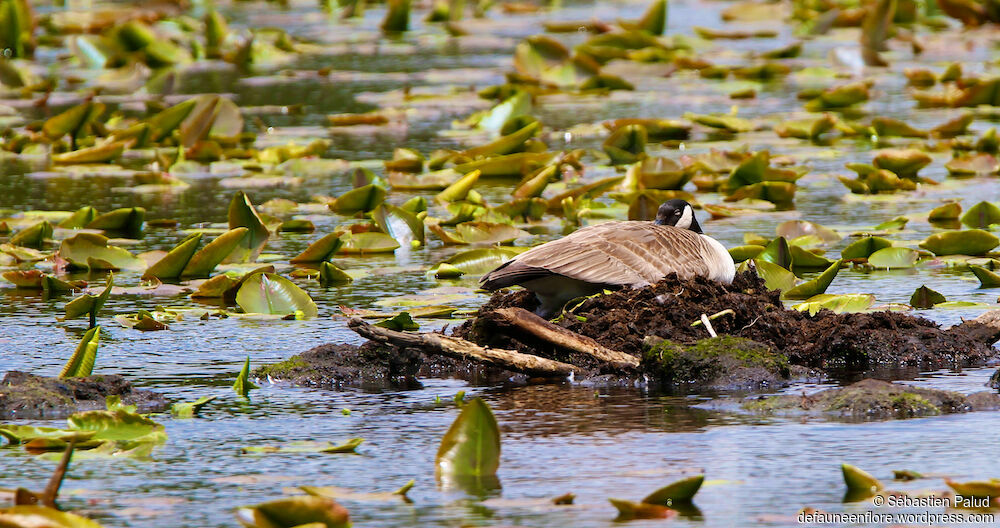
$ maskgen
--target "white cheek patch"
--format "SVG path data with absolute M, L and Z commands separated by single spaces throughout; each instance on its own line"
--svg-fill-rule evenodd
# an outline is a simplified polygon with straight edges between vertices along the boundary
M 691 227 L 693 218 L 693 211 L 691 205 L 686 205 L 683 210 L 681 217 L 675 225 L 679 228 L 685 229 L 689 229 Z

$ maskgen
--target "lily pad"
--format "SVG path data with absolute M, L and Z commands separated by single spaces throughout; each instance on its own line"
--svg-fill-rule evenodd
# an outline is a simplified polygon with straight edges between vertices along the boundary
M 236 295 L 236 301 L 246 313 L 286 315 L 300 315 L 306 318 L 316 317 L 319 313 L 316 305 L 305 291 L 287 279 L 272 273 L 257 273 L 246 279 Z
M 100 326 L 94 326 L 87 331 L 72 356 L 60 372 L 59 378 L 84 377 L 91 375 L 95 364 L 101 328 Z
M 982 229 L 987 228 L 994 224 L 1000 224 L 1000 207 L 992 203 L 983 201 L 971 207 L 960 219 L 961 223 L 969 227 Z
M 868 263 L 875 268 L 884 269 L 893 269 L 912 268 L 918 259 L 918 253 L 913 249 L 902 247 L 888 247 L 876 251 L 868 256 Z
M 959 231 L 948 231 L 931 235 L 919 244 L 920 248 L 930 251 L 936 255 L 954 255 L 958 254 L 971 255 L 982 255 L 1000 245 L 1000 239 L 991 233 L 978 229 Z
M 915 290 L 910 299 L 909 304 L 915 308 L 922 309 L 932 308 L 936 304 L 946 302 L 946 298 L 940 293 L 923 285 Z
M 837 275 L 843 260 L 837 260 L 832 264 L 822 273 L 814 279 L 804 282 L 789 289 L 783 291 L 782 297 L 786 299 L 808 299 L 824 293 Z
M 845 313 L 862 312 L 869 309 L 875 301 L 874 295 L 868 294 L 821 294 L 810 298 L 804 302 L 794 306 L 795 309 L 801 311 L 808 311 L 810 315 L 815 315 L 820 309 L 828 309 L 836 313 Z
M 236 510 L 236 517 L 243 526 L 249 528 L 286 528 L 303 527 L 348 528 L 350 524 L 350 517 L 348 511 L 332 499 L 318 496 L 305 495 L 285 498 L 248 507 L 242 507 Z
M 440 478 L 465 477 L 487 477 L 495 475 L 500 463 L 500 435 L 497 423 L 489 406 L 480 398 L 476 398 L 463 406 L 462 411 L 445 434 L 437 453 L 435 465 Z
M 643 499 L 641 503 L 670 506 L 676 503 L 683 503 L 690 502 L 703 484 L 704 480 L 704 474 L 689 477 L 679 480 L 655 491 Z

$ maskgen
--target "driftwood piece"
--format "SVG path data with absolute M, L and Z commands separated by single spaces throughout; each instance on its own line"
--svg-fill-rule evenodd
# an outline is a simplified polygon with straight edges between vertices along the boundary
M 973 319 L 967 320 L 963 320 L 963 322 L 948 329 L 949 332 L 959 332 L 977 341 L 989 344 L 993 344 L 1000 340 L 1000 310 L 990 310 L 985 312 Z
M 435 333 L 421 333 L 401 332 L 371 325 L 358 318 L 352 318 L 348 323 L 349 328 L 363 337 L 373 341 L 391 344 L 396 346 L 416 348 L 426 353 L 444 355 L 467 361 L 475 361 L 535 376 L 564 377 L 580 369 L 573 365 L 511 350 L 485 348 L 466 340 Z
M 639 366 L 640 362 L 637 357 L 605 347 L 593 339 L 551 323 L 539 316 L 522 308 L 513 307 L 500 309 L 490 312 L 486 316 L 492 323 L 512 327 L 537 339 L 551 344 L 559 348 L 588 355 L 600 361 L 622 370 L 636 370 Z

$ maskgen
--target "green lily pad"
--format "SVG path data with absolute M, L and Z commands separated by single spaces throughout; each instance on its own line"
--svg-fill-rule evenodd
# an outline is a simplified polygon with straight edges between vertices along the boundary
M 853 242 L 841 251 L 841 256 L 843 260 L 866 259 L 872 254 L 881 249 L 892 247 L 892 242 L 882 237 L 872 236 L 860 238 Z
M 790 252 L 789 245 L 784 237 L 779 236 L 768 243 L 763 252 L 758 255 L 756 259 L 766 261 L 777 265 L 786 269 L 791 269 L 793 262 Z
M 467 476 L 472 477 L 487 477 L 495 475 L 500 463 L 500 433 L 497 423 L 489 406 L 480 398 L 476 398 L 463 406 L 460 414 L 445 434 L 438 450 L 435 461 L 438 477 L 445 479 Z
M 292 263 L 316 263 L 326 261 L 336 254 L 344 243 L 341 237 L 341 233 L 332 233 L 324 236 L 312 243 L 301 253 L 289 261 Z
M 980 288 L 993 288 L 1000 287 L 1000 274 L 995 273 L 981 266 L 974 265 L 970 265 L 969 269 L 974 273 L 981 283 Z
M 329 208 L 332 212 L 343 215 L 350 216 L 364 212 L 371 211 L 377 207 L 383 202 L 386 195 L 386 190 L 378 185 L 373 184 L 369 184 L 344 193 L 329 204 Z
M 912 268 L 918 259 L 918 253 L 913 249 L 902 247 L 888 247 L 876 251 L 868 256 L 868 263 L 875 268 L 884 269 L 893 269 Z
M 959 231 L 948 231 L 931 235 L 919 244 L 920 248 L 930 251 L 936 255 L 952 255 L 961 254 L 977 256 L 985 254 L 1000 244 L 1000 239 L 991 233 L 978 229 Z
M 1000 224 L 1000 207 L 990 202 L 982 201 L 971 207 L 960 219 L 961 223 L 969 227 L 982 229 L 987 228 L 993 224 Z
M 202 233 L 194 233 L 177 244 L 163 257 L 147 269 L 142 277 L 145 279 L 151 278 L 168 279 L 179 278 L 191 259 L 196 252 L 202 237 Z
M 808 299 L 824 293 L 837 275 L 843 260 L 837 260 L 832 264 L 822 273 L 817 277 L 811 280 L 804 282 L 789 289 L 783 291 L 782 298 L 789 299 Z
M 372 212 L 372 217 L 378 227 L 402 245 L 408 246 L 424 244 L 425 240 L 424 222 L 413 213 L 389 204 L 382 204 Z
M 305 291 L 284 277 L 271 273 L 256 273 L 245 280 L 236 295 L 236 303 L 247 313 L 285 315 L 300 314 L 306 318 L 316 317 L 319 313 L 316 305 Z
M 0 508 L 0 525 L 16 528 L 27 527 L 62 528 L 103 528 L 100 524 L 85 517 L 39 505 L 19 505 L 10 507 Z
M 956 157 L 948 161 L 945 166 L 951 176 L 958 177 L 970 177 L 994 175 L 1000 172 L 1000 161 L 990 154 L 984 153 L 978 154 Z
M 123 410 L 105 411 L 96 410 L 77 413 L 66 418 L 70 428 L 81 431 L 97 431 L 92 438 L 96 440 L 131 441 L 153 441 L 158 443 L 167 439 L 164 426 L 152 420 L 141 415 Z
M 288 453 L 354 453 L 357 447 L 365 441 L 361 438 L 352 438 L 341 444 L 334 444 L 331 442 L 297 442 L 286 445 L 278 446 L 253 446 L 240 448 L 240 452 L 244 454 L 265 454 Z
M 757 274 L 765 280 L 766 287 L 771 290 L 775 290 L 786 291 L 793 288 L 795 284 L 795 275 L 791 272 L 779 265 L 765 260 L 757 259 L 750 260 L 743 263 L 744 265 L 751 261 L 754 264 Z
M 18 232 L 11 237 L 8 243 L 15 246 L 19 246 L 37 249 L 41 249 L 45 241 L 52 238 L 53 232 L 53 226 L 47 221 L 42 221 L 26 228 Z
M 700 488 L 704 481 L 704 474 L 688 477 L 674 482 L 655 491 L 643 499 L 641 503 L 670 506 L 676 503 L 690 503 Z
M 820 309 L 828 309 L 836 313 L 845 313 L 862 312 L 870 308 L 875 300 L 875 296 L 870 294 L 821 294 L 812 297 L 797 305 L 793 306 L 796 310 L 803 311 L 808 311 L 810 315 L 815 315 Z
M 87 331 L 72 356 L 64 366 L 59 375 L 59 378 L 86 377 L 91 375 L 95 364 L 101 328 L 98 324 Z
M 378 253 L 391 253 L 400 247 L 399 242 L 389 235 L 384 233 L 371 232 L 353 233 L 349 232 L 341 236 L 343 244 L 339 249 L 339 253 L 355 254 Z
M 263 222 L 249 198 L 243 191 L 238 191 L 230 202 L 228 213 L 228 222 L 230 231 L 243 226 L 250 231 L 241 239 L 236 248 L 225 258 L 225 262 L 243 263 L 254 261 L 260 253 L 270 236 L 270 232 Z
M 233 390 L 242 397 L 247 397 L 250 390 L 260 388 L 249 380 L 250 364 L 250 358 L 247 356 L 241 370 L 238 374 L 233 386 Z
M 207 404 L 219 396 L 214 395 L 209 396 L 203 396 L 192 402 L 174 403 L 171 407 L 171 414 L 176 418 L 192 418 Z
M 909 304 L 915 308 L 920 309 L 926 309 L 931 308 L 935 305 L 941 303 L 946 302 L 946 298 L 940 293 L 922 285 L 921 287 L 917 288 L 911 296 Z
M 951 202 L 934 208 L 928 215 L 928 221 L 938 221 L 958 219 L 960 214 L 961 214 L 962 208 L 960 204 L 956 202 Z
M 321 285 L 326 286 L 342 284 L 352 282 L 354 278 L 330 262 L 325 261 L 321 263 L 320 268 L 319 280 Z
M 131 236 L 135 236 L 142 232 L 146 214 L 146 210 L 141 207 L 133 207 L 127 208 L 117 209 L 98 216 L 86 225 L 85 227 L 89 229 L 96 229 L 126 233 Z
M 398 331 L 414 331 L 419 330 L 419 324 L 415 323 L 408 312 L 402 312 L 388 319 L 386 319 L 373 324 L 374 326 L 378 326 Z
M 520 251 L 513 248 L 501 248 L 482 248 L 465 251 L 457 254 L 449 258 L 443 262 L 456 268 L 466 274 L 479 275 L 489 272 L 516 256 Z
M 646 157 L 645 149 L 648 138 L 645 128 L 641 125 L 634 124 L 620 127 L 613 132 L 603 143 L 603 149 L 610 159 L 613 165 L 619 165 L 635 163 Z
M 464 200 L 477 182 L 482 172 L 481 170 L 473 170 L 463 176 L 435 196 L 436 201 L 440 203 L 449 203 Z
M 868 473 L 854 466 L 845 463 L 841 465 L 845 483 L 849 492 L 864 493 L 869 497 L 874 495 L 884 487 L 880 481 Z
M 242 507 L 237 509 L 236 516 L 240 523 L 247 528 L 285 528 L 304 527 L 346 528 L 350 526 L 350 517 L 348 511 L 331 499 L 323 497 L 306 495 L 289 497 L 268 502 L 249 507 Z
M 114 283 L 114 279 L 113 275 L 109 274 L 106 286 L 102 293 L 96 296 L 89 294 L 85 294 L 70 301 L 65 307 L 65 319 L 74 319 L 83 315 L 89 315 L 92 328 L 96 323 L 96 318 L 101 309 L 109 297 Z
M 181 277 L 208 277 L 216 267 L 238 248 L 245 246 L 244 240 L 250 236 L 250 229 L 243 227 L 237 227 L 222 234 L 194 254 L 186 263 L 181 273 Z

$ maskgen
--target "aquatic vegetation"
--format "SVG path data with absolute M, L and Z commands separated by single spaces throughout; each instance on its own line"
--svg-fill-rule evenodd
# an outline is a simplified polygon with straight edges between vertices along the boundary
M 990 289 L 1000 285 L 995 253 L 1000 211 L 983 192 L 1000 171 L 1000 141 L 989 123 L 1000 100 L 989 67 L 990 33 L 958 30 L 998 18 L 987 2 L 738 2 L 718 9 L 722 24 L 695 28 L 683 14 L 669 17 L 666 0 L 620 6 L 623 19 L 588 18 L 578 6 L 452 1 L 323 1 L 316 5 L 254 5 L 32 6 L 24 0 L 0 0 L 0 164 L 4 165 L 5 200 L 0 200 L 0 270 L 6 315 L 32 326 L 33 355 L 15 342 L 14 366 L 57 349 L 60 366 L 73 343 L 78 346 L 60 374 L 68 381 L 92 373 L 103 324 L 102 357 L 129 358 L 121 367 L 138 377 L 155 342 L 158 357 L 191 352 L 178 344 L 218 332 L 232 340 L 243 364 L 233 390 L 245 397 L 252 386 L 240 337 L 301 331 L 304 342 L 321 334 L 337 338 L 347 318 L 363 317 L 381 328 L 404 332 L 464 319 L 485 299 L 474 291 L 478 277 L 532 246 L 583 226 L 610 220 L 651 220 L 662 201 L 680 197 L 695 205 L 706 232 L 721 235 L 735 260 L 764 279 L 775 308 L 792 306 L 819 319 L 835 313 L 907 309 L 905 294 L 918 283 L 908 306 L 963 319 L 983 308 Z M 499 429 L 487 405 L 473 398 L 445 437 L 436 464 L 446 486 L 470 474 L 490 488 L 499 462 Z M 346 525 L 348 513 L 331 501 L 336 493 L 319 485 L 303 490 L 325 500 L 295 497 L 239 510 L 245 526 Z M 154 443 L 95 440 L 96 432 L 0 426 L 44 449 L 60 449 L 76 434 L 79 458 L 148 457 Z M 230 353 L 205 364 L 210 376 L 167 380 L 155 372 L 143 383 L 192 386 L 170 410 L 174 418 L 192 418 L 219 394 L 206 392 L 237 369 Z M 667 517 L 702 484 L 700 476 L 669 485 L 639 502 L 613 501 L 623 518 Z M 382 355 L 393 378 L 415 383 L 411 354 Z M 52 338 L 65 344 L 49 348 L 33 315 L 66 314 Z M 366 417 L 363 401 L 332 405 L 338 421 Z M 566 326 L 600 318 L 598 308 L 565 313 Z M 719 330 L 737 317 L 720 306 L 705 316 Z M 114 486 L 87 510 L 120 508 Z M 334 365 L 345 372 L 377 357 L 373 345 L 348 363 Z M 256 404 L 243 400 L 210 416 L 253 412 Z M 275 439 L 258 450 L 294 451 L 296 447 Z M 681 322 L 706 336 L 699 312 Z M 882 291 L 882 281 L 913 281 L 908 288 Z M 86 314 L 91 327 L 86 332 L 71 321 Z M 136 413 L 109 401 L 107 413 Z M 305 451 L 341 448 L 326 444 L 300 447 Z
M 96 361 L 97 352 L 99 341 L 101 326 L 92 326 L 83 337 L 79 345 L 65 365 L 59 375 L 60 378 L 75 377 L 83 377 L 91 375 Z
M 494 476 L 500 464 L 500 435 L 497 423 L 489 406 L 480 398 L 475 398 L 464 405 L 459 415 L 443 437 L 435 459 L 438 478 L 446 481 L 471 479 L 481 483 Z

